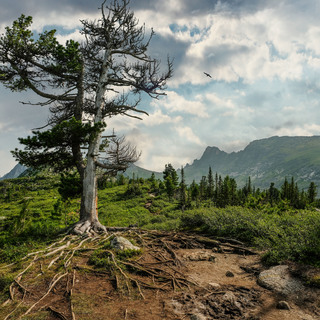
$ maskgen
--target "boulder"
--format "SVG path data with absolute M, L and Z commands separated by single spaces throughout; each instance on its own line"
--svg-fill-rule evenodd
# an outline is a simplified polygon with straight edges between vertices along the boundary
M 123 237 L 119 236 L 115 237 L 114 237 L 111 242 L 111 247 L 117 250 L 140 250 L 140 247 L 134 245 L 127 239 Z
M 278 265 L 262 272 L 260 274 L 258 278 L 258 284 L 265 288 L 269 289 L 278 293 L 285 295 L 290 295 L 300 293 L 303 291 L 304 287 L 303 283 L 299 279 L 295 278 L 290 274 L 289 267 L 286 265 Z

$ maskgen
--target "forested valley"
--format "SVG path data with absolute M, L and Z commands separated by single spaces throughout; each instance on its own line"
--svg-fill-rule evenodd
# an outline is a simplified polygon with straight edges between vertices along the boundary
M 250 176 L 246 185 L 242 188 L 237 188 L 236 181 L 228 176 L 222 177 L 208 168 L 208 176 L 204 176 L 199 183 L 193 181 L 190 185 L 186 185 L 183 169 L 180 178 L 172 165 L 168 163 L 163 172 L 163 179 L 155 179 L 154 173 L 147 180 L 134 175 L 130 178 L 121 174 L 114 178 L 99 177 L 98 182 L 99 193 L 98 200 L 98 214 L 103 224 L 109 227 L 127 227 L 131 225 L 141 228 L 167 230 L 193 230 L 211 234 L 211 235 L 232 237 L 262 249 L 268 250 L 264 255 L 265 262 L 272 264 L 288 259 L 319 265 L 320 240 L 318 236 L 320 228 L 319 200 L 315 184 L 312 182 L 307 190 L 300 191 L 293 178 L 285 178 L 280 190 L 270 183 L 270 188 L 263 190 L 257 189 L 250 183 Z M 20 178 L 0 181 L 1 225 L 1 257 L 4 262 L 17 259 L 33 247 L 56 237 L 58 233 L 64 231 L 79 219 L 81 185 L 79 176 L 75 173 L 58 175 L 47 170 Z

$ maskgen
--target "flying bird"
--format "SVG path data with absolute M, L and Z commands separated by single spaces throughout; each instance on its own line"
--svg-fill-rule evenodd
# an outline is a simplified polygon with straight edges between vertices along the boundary
M 213 77 L 208 73 L 204 72 L 205 75 L 211 78 Z

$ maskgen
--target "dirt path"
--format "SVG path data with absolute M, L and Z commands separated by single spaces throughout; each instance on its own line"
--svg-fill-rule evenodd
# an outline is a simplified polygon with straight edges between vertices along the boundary
M 80 253 L 74 255 L 67 269 L 67 275 L 60 279 L 50 292 L 48 290 L 57 274 L 63 274 L 62 265 L 57 258 L 54 265 L 46 270 L 45 266 L 56 258 L 35 260 L 31 268 L 23 274 L 13 288 L 14 294 L 13 301 L 3 304 L 0 319 L 18 319 L 29 306 L 36 304 L 31 313 L 21 318 L 25 319 L 102 320 L 164 320 L 242 319 L 261 320 L 320 320 L 320 289 L 305 287 L 303 294 L 294 296 L 284 296 L 263 288 L 257 284 L 257 276 L 263 269 L 258 255 L 253 253 L 250 249 L 246 250 L 241 244 L 232 242 L 223 242 L 194 235 L 144 232 L 140 233 L 135 231 L 124 235 L 142 247 L 142 254 L 138 258 L 119 260 L 111 253 L 103 240 L 103 247 L 96 238 L 91 244 L 88 240 Z M 97 269 L 88 263 L 93 249 L 105 250 L 105 255 L 112 263 L 107 267 Z M 279 301 L 285 301 L 284 309 L 279 309 Z M 48 296 L 39 301 L 46 291 Z M 76 248 L 81 248 L 77 242 Z
M 175 252 L 182 263 L 180 270 L 189 281 L 199 284 L 196 288 L 163 292 L 152 290 L 144 290 L 144 299 L 138 297 L 130 299 L 115 292 L 110 280 L 103 276 L 85 276 L 78 274 L 74 294 L 77 300 L 75 311 L 79 320 L 88 319 L 88 309 L 96 320 L 109 319 L 146 320 L 179 319 L 183 320 L 228 319 L 273 320 L 313 320 L 320 319 L 320 290 L 309 289 L 313 294 L 313 300 L 309 296 L 309 301 L 298 301 L 293 297 L 285 297 L 263 288 L 257 284 L 257 276 L 262 267 L 259 261 L 259 256 L 250 255 L 250 256 L 228 253 L 214 253 L 209 249 L 180 249 Z M 289 304 L 290 310 L 277 309 L 277 304 L 284 299 Z
M 207 288 L 215 288 L 213 294 L 207 294 L 201 295 L 201 292 L 197 292 L 192 295 L 187 303 L 181 298 L 176 299 L 179 304 L 173 303 L 173 309 L 182 320 L 184 315 L 189 315 L 190 319 L 243 319 L 276 320 L 303 320 L 320 319 L 320 301 L 319 296 L 320 290 L 313 289 L 309 289 L 310 293 L 314 298 L 309 301 L 297 301 L 295 297 L 282 296 L 271 291 L 263 288 L 257 284 L 257 277 L 262 268 L 259 257 L 251 255 L 250 256 L 227 253 L 214 253 L 215 261 L 189 261 L 188 257 L 203 256 L 210 250 L 204 250 L 194 249 L 192 250 L 179 250 L 179 256 L 183 257 L 186 264 L 186 274 L 196 282 Z M 290 307 L 290 310 L 277 309 L 278 302 L 285 300 Z

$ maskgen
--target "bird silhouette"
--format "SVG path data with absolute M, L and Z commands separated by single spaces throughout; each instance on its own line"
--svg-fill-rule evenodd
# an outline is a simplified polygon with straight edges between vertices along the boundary
M 205 75 L 211 78 L 213 77 L 208 73 L 204 72 Z

